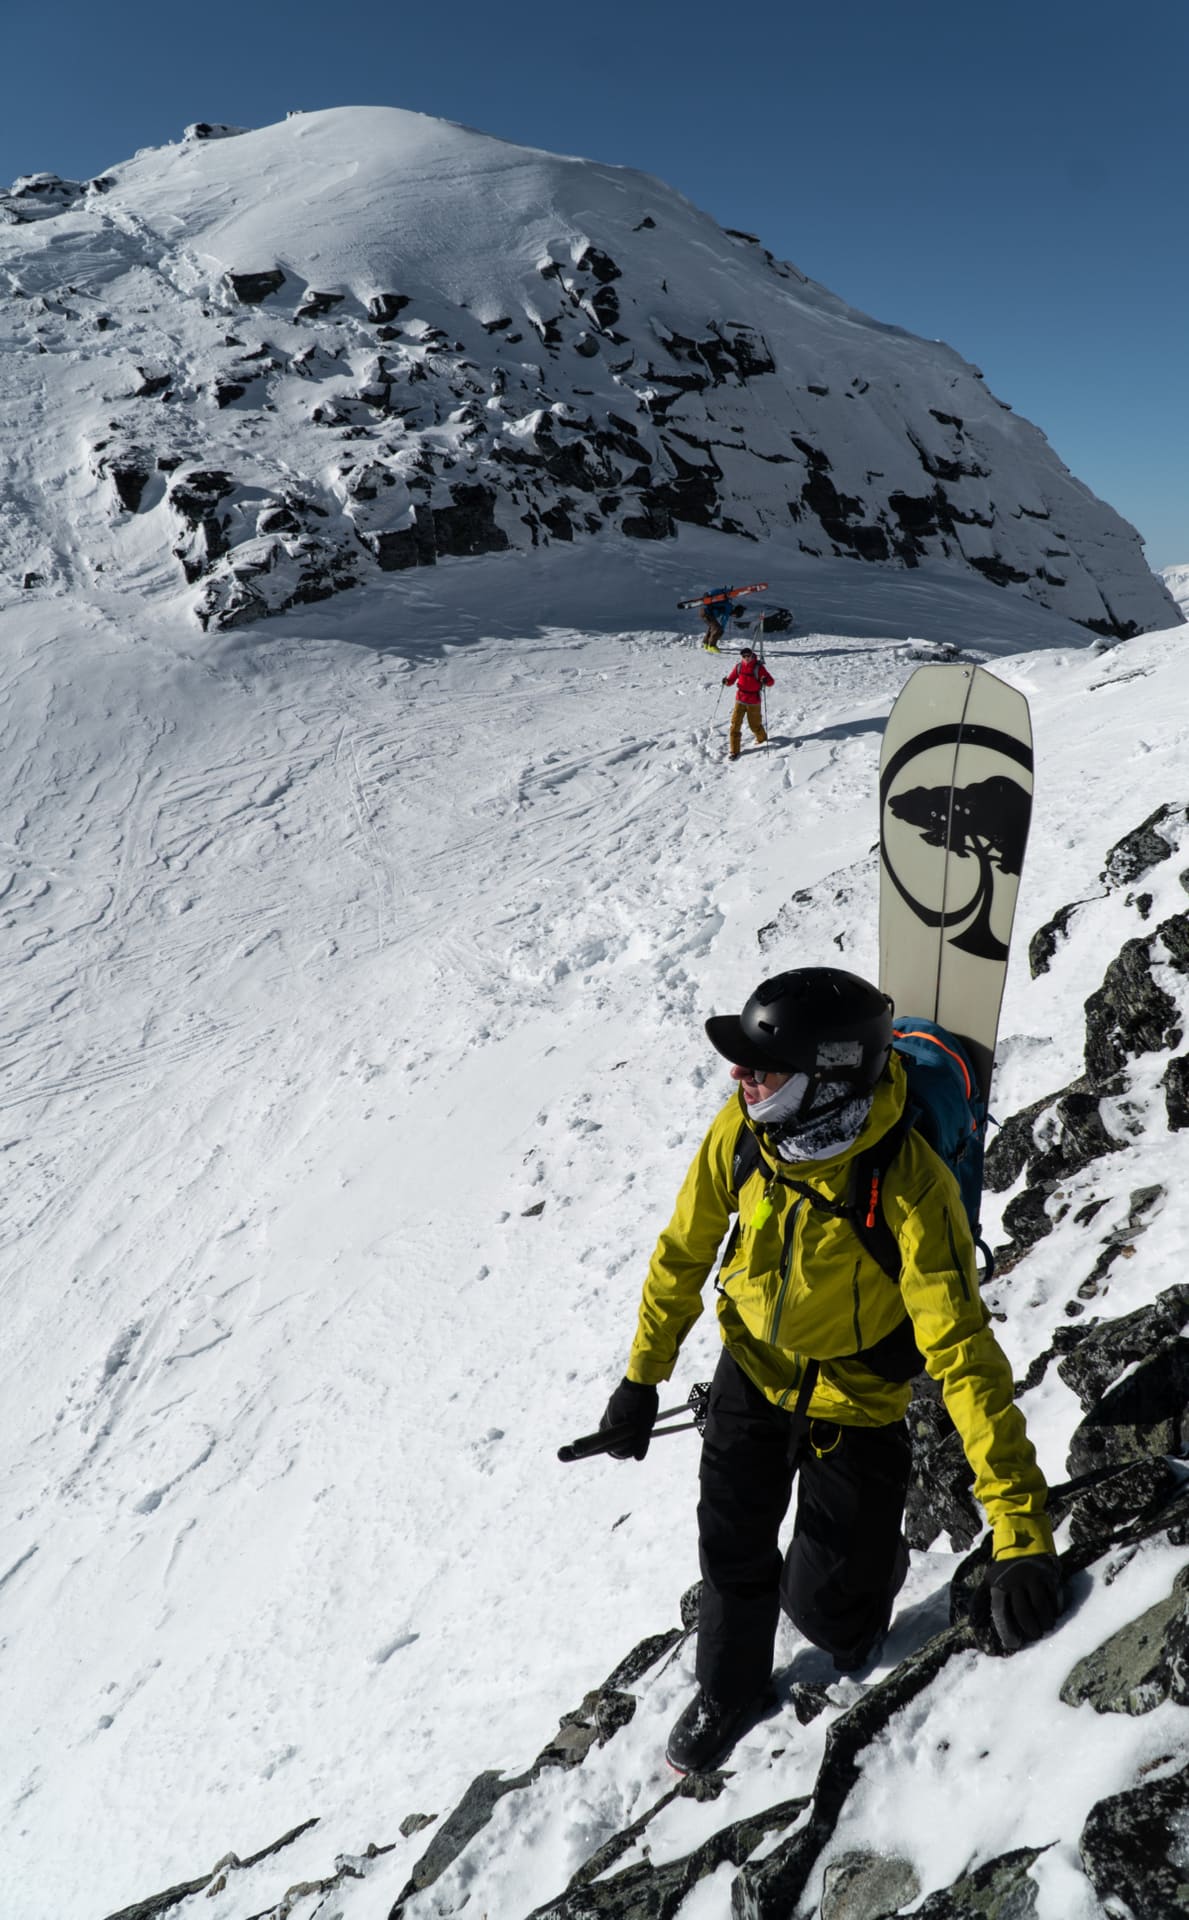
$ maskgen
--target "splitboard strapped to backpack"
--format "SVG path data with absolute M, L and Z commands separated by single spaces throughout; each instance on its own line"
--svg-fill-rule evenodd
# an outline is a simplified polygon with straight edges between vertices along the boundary
M 1026 697 L 979 666 L 946 663 L 923 666 L 913 673 L 896 699 L 885 730 L 880 759 L 880 863 L 879 986 L 894 1001 L 896 1045 L 906 1068 L 914 1124 L 955 1174 L 974 1236 L 985 1257 L 984 1282 L 992 1263 L 979 1229 L 984 1148 L 992 1074 L 1016 902 L 1030 823 L 1033 791 L 1033 747 Z
M 901 690 L 886 724 L 880 763 L 879 987 L 892 998 L 897 1014 L 920 1013 L 958 1035 L 973 1065 L 985 1105 L 988 1098 L 1018 888 L 1030 822 L 1033 784 L 1033 752 L 1028 705 L 1023 695 L 983 669 L 958 663 L 919 667 Z

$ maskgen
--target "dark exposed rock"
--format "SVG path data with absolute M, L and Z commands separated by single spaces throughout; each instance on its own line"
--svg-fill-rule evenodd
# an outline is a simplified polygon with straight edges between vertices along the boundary
M 1026 1186 L 1004 1208 L 1003 1224 L 1011 1238 L 994 1252 L 998 1269 L 1007 1273 L 1053 1226 L 1048 1200 L 1061 1184 L 1094 1160 L 1125 1145 L 1110 1134 L 1102 1118 L 1101 1096 L 1120 1092 L 1127 1063 L 1142 1054 L 1174 1049 L 1182 1042 L 1182 1025 L 1177 1004 L 1152 975 L 1153 960 L 1166 959 L 1176 970 L 1189 972 L 1189 914 L 1177 914 L 1164 921 L 1153 933 L 1128 940 L 1106 970 L 1100 988 L 1086 1000 L 1085 1076 L 1059 1094 L 1038 1102 L 1009 1120 L 993 1141 L 986 1155 L 985 1184 L 991 1191 L 1004 1191 L 1026 1171 Z M 1114 885 L 1131 883 L 1172 853 L 1170 842 L 1155 830 L 1159 824 L 1180 826 L 1185 809 L 1164 806 L 1116 844 L 1108 853 L 1106 878 Z M 1189 1124 L 1189 1056 L 1177 1056 L 1167 1066 L 1162 1084 L 1171 1131 Z M 1031 952 L 1034 973 L 1045 970 L 1077 904 L 1065 908 L 1034 937 Z M 1108 1248 L 1083 1284 L 1084 1297 L 1093 1297 L 1118 1252 Z
M 1111 1636 L 1105 1643 L 1074 1666 L 1060 1690 L 1061 1701 L 1073 1707 L 1088 1702 L 1097 1713 L 1145 1714 L 1169 1698 L 1179 1705 L 1189 1705 L 1189 1566 L 1177 1576 L 1170 1594 Z
M 282 269 L 275 268 L 255 273 L 236 273 L 229 270 L 225 276 L 225 282 L 238 301 L 245 305 L 259 305 L 284 285 L 285 275 Z
M 625 516 L 621 523 L 622 532 L 630 538 L 650 540 L 666 539 L 675 535 L 676 528 L 671 514 L 661 505 L 649 503 L 646 513 Z
M 969 564 L 995 584 L 1001 586 L 1012 584 L 1026 584 L 1029 577 L 1026 573 L 1014 567 L 997 554 L 990 556 L 968 556 Z
M 1051 1346 L 1031 1361 L 1022 1378 L 1014 1385 L 1017 1398 L 1040 1383 L 1054 1360 L 1071 1352 L 1081 1340 L 1089 1336 L 1094 1330 L 1094 1323 L 1085 1323 L 1056 1328 Z
M 343 293 L 329 292 L 318 292 L 308 288 L 295 314 L 295 320 L 305 320 L 320 317 L 332 311 L 342 304 L 345 297 Z
M 840 1855 L 825 1870 L 819 1920 L 889 1920 L 921 1895 L 920 1882 L 911 1863 L 892 1856 L 855 1851 Z
M 1057 1364 L 1060 1377 L 1075 1391 L 1084 1410 L 1091 1411 L 1103 1395 L 1127 1368 L 1151 1356 L 1154 1350 L 1181 1334 L 1189 1320 L 1189 1283 L 1179 1283 L 1161 1293 L 1152 1304 L 1086 1331 L 1073 1350 Z
M 1173 1463 L 1162 1457 L 1148 1457 L 1124 1466 L 1094 1472 L 1050 1490 L 1050 1513 L 1055 1525 L 1069 1519 L 1070 1544 L 1062 1556 L 1062 1565 L 1068 1573 L 1086 1567 L 1115 1549 L 1164 1535 L 1174 1544 L 1183 1544 L 1189 1524 L 1189 1482 Z
M 215 1878 L 215 1870 L 191 1881 L 179 1883 L 157 1895 L 135 1903 L 108 1917 L 108 1920 L 151 1920 L 177 1906 L 192 1895 L 206 1889 Z
M 621 270 L 605 252 L 596 246 L 588 245 L 577 262 L 575 270 L 580 273 L 589 273 L 603 286 L 623 277 Z
M 603 1744 L 635 1715 L 636 1703 L 632 1695 L 607 1685 L 584 1698 L 581 1707 L 562 1716 L 558 1732 L 538 1756 L 537 1766 L 548 1764 L 568 1768 L 580 1763 L 594 1744 Z
M 257 532 L 261 535 L 290 533 L 297 534 L 301 532 L 301 523 L 290 507 L 281 505 L 269 505 L 260 512 L 257 519 Z
M 1176 1003 L 1151 977 L 1151 939 L 1136 938 L 1128 941 L 1108 967 L 1101 988 L 1086 1001 L 1086 1074 L 1092 1085 L 1102 1089 L 1114 1088 L 1116 1077 L 1129 1059 L 1139 1054 L 1178 1046 L 1183 1035 Z
M 219 501 L 234 490 L 234 483 L 229 474 L 220 470 L 193 469 L 188 473 L 174 480 L 169 487 L 169 502 L 190 527 L 197 527 L 206 519 Z
M 1166 804 L 1155 811 L 1144 821 L 1114 845 L 1107 853 L 1103 877 L 1116 886 L 1131 885 L 1173 854 L 1174 845 L 1158 831 L 1163 823 L 1175 830 L 1175 824 L 1189 818 L 1189 809 Z
M 407 1816 L 400 1822 L 399 1829 L 401 1836 L 407 1838 L 433 1824 L 438 1816 L 415 1813 Z
M 787 1693 L 784 1697 L 799 1725 L 808 1725 L 822 1713 L 831 1703 L 827 1691 L 822 1687 L 793 1681 L 787 1688 Z
M 651 1818 L 685 1790 L 695 1798 L 714 1778 L 691 1776 L 646 1815 L 587 1861 L 559 1899 L 535 1909 L 528 1920 L 671 1920 L 694 1887 L 725 1863 L 739 1865 L 769 1836 L 791 1826 L 808 1804 L 804 1798 L 785 1801 L 722 1828 L 687 1855 L 657 1866 L 647 1859 L 607 1878 L 608 1869 L 622 1852 L 636 1843 Z
M 185 128 L 184 139 L 198 141 L 211 141 L 235 137 L 244 133 L 247 129 L 224 123 L 195 122 Z
M 1031 1248 L 1052 1231 L 1053 1222 L 1048 1212 L 1046 1190 L 1036 1185 L 1029 1185 L 1004 1208 L 1002 1222 L 1010 1237 L 1007 1242 L 993 1249 L 996 1272 L 1007 1274 Z
M 1048 971 L 1060 941 L 1066 937 L 1073 917 L 1084 902 L 1076 902 L 1065 905 L 1046 923 L 1034 933 L 1028 947 L 1029 964 L 1031 977 L 1035 978 Z
M 111 481 L 121 507 L 127 512 L 134 514 L 139 510 L 146 486 L 157 465 L 150 450 L 134 445 L 113 454 L 107 454 L 100 460 L 100 470 L 106 473 Z
M 281 1852 L 318 1823 L 316 1817 L 305 1821 L 259 1851 L 241 1860 L 234 1854 L 228 1854 L 208 1873 L 192 1881 L 183 1883 L 108 1916 L 108 1920 L 151 1920 L 177 1906 L 191 1895 L 213 1887 L 221 1871 L 228 1869 L 246 1870 Z
M 989 1144 L 984 1161 L 984 1187 L 991 1192 L 1006 1191 L 1024 1170 L 1029 1160 L 1038 1149 L 1035 1134 L 1037 1120 L 1053 1104 L 1051 1096 L 1045 1097 L 1011 1116 L 1001 1125 Z
M 399 1920 L 410 1898 L 436 1881 L 487 1824 L 497 1804 L 507 1793 L 531 1786 L 545 1768 L 579 1766 L 593 1746 L 606 1744 L 635 1714 L 635 1698 L 623 1691 L 684 1636 L 676 1630 L 642 1640 L 601 1685 L 586 1696 L 579 1708 L 562 1716 L 557 1732 L 526 1771 L 509 1777 L 496 1770 L 482 1771 L 468 1787 L 461 1801 L 438 1827 L 427 1851 L 421 1856 L 391 1910 L 389 1920 Z
M 449 506 L 436 507 L 417 504 L 412 525 L 403 529 L 360 536 L 385 571 L 400 571 L 417 565 L 433 565 L 441 556 L 503 551 L 510 545 L 506 532 L 495 523 L 494 513 L 497 497 L 493 489 L 462 484 L 452 487 Z
M 620 317 L 620 307 L 618 298 L 610 287 L 603 286 L 598 289 L 585 304 L 604 332 L 610 332 L 616 325 Z
M 375 323 L 391 323 L 410 303 L 410 297 L 392 292 L 381 292 L 371 297 L 367 304 L 368 318 Z M 506 325 L 511 323 L 506 321 L 495 325 Z
M 1162 1079 L 1161 1085 L 1165 1095 L 1167 1121 L 1170 1131 L 1178 1131 L 1189 1127 L 1189 1052 L 1176 1057 L 1170 1062 Z
M 1155 938 L 1165 948 L 1171 965 L 1176 972 L 1189 974 L 1189 911 L 1172 916 L 1157 927 Z
M 1084 1826 L 1079 1845 L 1083 1867 L 1100 1900 L 1124 1902 L 1126 1912 L 1141 1920 L 1172 1920 L 1189 1914 L 1189 1882 L 1184 1865 L 1184 1835 L 1189 1814 L 1189 1765 L 1176 1772 L 1100 1801 L 1092 1810 Z
M 699 1619 L 702 1582 L 698 1580 L 683 1592 L 679 1605 L 679 1613 L 683 1629 L 687 1631 L 695 1630 Z
M 1155 1355 L 1142 1361 L 1132 1373 L 1103 1397 L 1073 1434 L 1067 1458 L 1067 1470 L 1072 1477 L 1105 1465 L 1120 1465 L 1149 1456 L 1177 1456 L 1189 1441 L 1189 1340 L 1176 1338 Z
M 983 1515 L 971 1491 L 973 1475 L 960 1440 L 942 1400 L 940 1387 L 925 1375 L 914 1382 L 913 1395 L 907 1418 L 913 1447 L 912 1468 L 905 1511 L 905 1534 L 910 1547 L 924 1552 L 944 1533 L 953 1552 L 968 1550 L 983 1529 Z
M 169 485 L 168 501 L 190 530 L 190 537 L 174 547 L 175 556 L 181 561 L 186 579 L 191 582 L 201 579 L 230 547 L 224 522 L 219 510 L 220 502 L 234 491 L 234 483 L 227 473 L 216 470 L 193 470 L 175 477 Z
M 1042 1846 L 1016 1848 L 963 1875 L 947 1888 L 933 1893 L 914 1910 L 916 1920 L 1030 1920 L 1037 1910 L 1036 1903 L 1039 1889 L 1029 1870 L 1046 1849 Z
M 955 522 L 949 503 L 939 485 L 929 495 L 915 496 L 896 491 L 889 495 L 888 506 L 900 530 L 896 545 L 897 554 L 909 565 L 926 552 L 926 541 L 955 536 Z
M 1096 1159 L 1120 1147 L 1102 1121 L 1098 1096 L 1077 1083 L 1054 1101 L 1043 1100 L 1011 1120 L 1001 1130 L 987 1155 L 984 1184 L 992 1191 L 1004 1189 L 1026 1165 L 1028 1185 L 1006 1205 L 1001 1220 L 1010 1237 L 1007 1243 L 994 1249 L 996 1270 L 1008 1273 L 1031 1247 L 1053 1230 L 1047 1203 L 1056 1187 Z M 1045 1136 L 1045 1144 L 1037 1145 L 1037 1132 Z M 1037 1122 L 1044 1117 L 1046 1125 L 1038 1129 Z
M 541 522 L 556 539 L 572 541 L 574 534 L 574 524 L 570 517 L 567 503 L 561 502 L 551 508 L 545 509 L 540 516 Z

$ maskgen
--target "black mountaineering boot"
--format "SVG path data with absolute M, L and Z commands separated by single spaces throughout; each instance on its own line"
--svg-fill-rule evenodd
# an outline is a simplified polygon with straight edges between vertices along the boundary
M 687 1774 L 709 1770 L 728 1755 L 738 1740 L 761 1716 L 767 1703 L 766 1695 L 732 1706 L 717 1702 L 699 1688 L 673 1726 L 666 1749 L 667 1762 L 676 1772 Z

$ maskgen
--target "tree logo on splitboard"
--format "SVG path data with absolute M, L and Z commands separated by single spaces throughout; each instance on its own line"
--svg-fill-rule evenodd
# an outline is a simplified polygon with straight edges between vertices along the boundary
M 992 961 L 1005 961 L 1009 950 L 992 925 L 997 874 L 1020 875 L 1030 822 L 1032 754 L 1029 746 L 1006 733 L 984 726 L 953 723 L 914 737 L 895 754 L 881 777 L 881 851 L 886 870 L 899 893 L 920 920 L 932 927 L 957 929 L 948 944 L 976 957 Z M 996 772 L 962 786 L 943 784 L 893 788 L 912 761 L 938 747 L 956 748 L 960 744 L 1014 763 L 1029 775 L 1028 787 L 1006 772 Z M 888 814 L 916 833 L 927 846 L 946 850 L 954 858 L 946 863 L 946 893 L 940 901 L 922 900 L 896 869 L 889 849 Z M 974 862 L 972 886 L 954 901 L 954 859 Z

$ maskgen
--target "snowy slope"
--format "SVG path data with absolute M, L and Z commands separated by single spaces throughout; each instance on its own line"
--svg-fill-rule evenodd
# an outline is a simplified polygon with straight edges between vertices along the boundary
M 657 1447 L 643 1467 L 558 1467 L 559 1441 L 594 1424 L 626 1355 L 644 1261 L 723 1080 L 699 1024 L 786 960 L 843 957 L 872 967 L 872 789 L 881 723 L 915 656 L 947 640 L 969 646 L 1030 693 L 1038 742 L 1038 812 L 1018 917 L 1024 933 L 1095 889 L 1106 846 L 1183 788 L 1179 633 L 1089 653 L 1071 627 L 979 584 L 826 562 L 805 585 L 773 542 L 765 571 L 841 616 L 772 646 L 771 750 L 725 766 L 720 665 L 641 607 L 667 607 L 718 561 L 708 534 L 678 544 L 548 552 L 505 594 L 506 558 L 381 582 L 378 590 L 217 640 L 181 620 L 168 583 L 135 572 L 96 579 L 92 596 L 12 594 L 0 609 L 5 1067 L 0 1615 L 6 1902 L 19 1920 L 105 1915 L 318 1821 L 288 1847 L 185 1908 L 211 1920 L 385 1914 L 428 1839 L 399 1829 L 409 1814 L 444 1815 L 482 1768 L 520 1769 L 638 1639 L 675 1626 L 679 1594 L 696 1576 L 693 1443 Z M 847 1814 L 871 1839 L 898 1830 L 927 1889 L 1013 1840 L 1024 1791 L 1072 1736 L 1055 1691 L 1075 1657 L 1167 1587 L 1179 1555 L 1142 1553 L 1111 1586 L 1089 1575 L 1070 1628 L 1009 1671 L 1031 1702 L 1028 1736 L 1000 1693 L 1002 1668 L 973 1658 L 928 1710 L 950 1753 L 937 1791 L 962 1793 L 973 1758 L 953 1730 L 996 1721 L 993 1770 L 958 1832 L 921 1811 L 916 1720 L 892 1731 L 880 1775 Z M 557 1893 L 587 1852 L 666 1789 L 660 1736 L 689 1683 L 689 1651 L 642 1683 L 636 1720 L 588 1765 L 502 1813 L 409 1916 L 472 1910 L 514 1920 Z M 1033 986 L 1021 961 L 1009 983 L 999 1104 L 1012 1112 L 1079 1071 L 1082 1002 L 1126 927 L 1123 919 L 1078 925 L 1052 972 Z M 1049 1821 L 1041 1920 L 1094 1914 L 1072 1861 L 1084 1805 L 1159 1753 L 1185 1752 L 1177 1708 L 1077 1725 L 1086 1761 Z M 729 1815 L 808 1791 L 830 1717 L 758 1730 L 725 1807 L 674 1803 L 652 1848 L 681 1850 Z M 1146 1082 L 1144 1175 L 1169 1187 L 1160 1222 L 1112 1284 L 1130 1306 L 1180 1273 L 1189 1226 L 1157 1095 Z M 1008 1347 L 1021 1367 L 1047 1345 L 1066 1298 L 1069 1250 L 1055 1235 L 1004 1293 Z M 942 1623 L 953 1557 L 942 1543 L 917 1558 L 888 1657 L 900 1660 Z M 1076 1409 L 1054 1375 L 1028 1404 L 1046 1469 L 1059 1480 Z M 709 1317 L 690 1338 L 679 1385 L 709 1375 L 716 1341 Z M 331 1903 L 285 1889 L 329 1877 L 371 1845 Z M 684 1920 L 728 1912 L 722 1876 L 683 1907 Z M 805 892 L 773 950 L 755 938 Z M 789 1637 L 782 1655 L 813 1679 L 816 1658 Z M 1129 1163 L 1107 1190 L 1120 1209 L 1137 1180 Z
M 100 570 L 134 571 L 156 593 L 174 586 L 203 625 L 225 628 L 437 560 L 626 536 L 667 545 L 681 526 L 713 527 L 743 543 L 789 534 L 806 560 L 852 555 L 872 565 L 980 575 L 1022 599 L 1115 637 L 1172 623 L 1175 607 L 1144 561 L 1138 535 L 1069 473 L 1034 426 L 1015 417 L 956 352 L 861 315 L 744 234 L 727 232 L 658 180 L 628 170 L 541 153 L 395 108 L 348 108 L 301 115 L 250 133 L 195 127 L 175 146 L 143 152 L 84 186 L 32 175 L 0 197 L 0 398 L 12 448 L 12 473 L 0 525 L 0 563 L 14 584 L 90 590 Z
M 1161 575 L 1169 592 L 1182 610 L 1189 604 L 1189 566 L 1180 565 L 1163 569 Z

